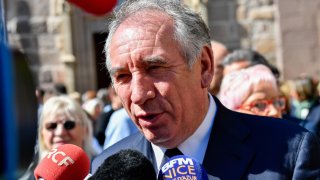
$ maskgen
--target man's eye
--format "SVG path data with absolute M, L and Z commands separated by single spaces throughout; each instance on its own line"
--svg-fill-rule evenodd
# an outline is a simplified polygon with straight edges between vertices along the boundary
M 115 81 L 121 83 L 128 81 L 130 78 L 130 74 L 117 74 L 115 77 Z
M 166 71 L 166 68 L 163 66 L 157 65 L 152 66 L 148 67 L 147 71 L 150 73 L 154 73 L 157 74 L 162 73 Z
M 152 66 L 148 67 L 149 72 L 151 70 L 155 70 L 160 68 L 160 66 Z

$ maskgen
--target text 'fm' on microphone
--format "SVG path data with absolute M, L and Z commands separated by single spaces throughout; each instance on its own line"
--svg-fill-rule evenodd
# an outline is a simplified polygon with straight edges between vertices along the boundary
M 79 7 L 86 12 L 97 16 L 102 16 L 112 11 L 115 6 L 116 6 L 117 2 L 117 0 L 66 0 L 69 2 Z
M 120 180 L 118 179 L 125 180 L 156 180 L 156 175 L 155 170 L 151 162 L 140 152 L 135 150 L 130 149 L 126 149 L 118 152 L 119 153 L 114 154 L 107 158 L 93 175 L 88 180 Z
M 184 155 L 179 155 L 171 158 L 166 162 L 163 165 L 160 170 L 158 176 L 158 180 L 180 180 L 178 179 L 185 180 L 208 180 L 208 176 L 207 173 L 200 163 L 195 160 L 194 159 Z
M 68 179 L 77 180 L 82 180 L 88 175 L 90 168 L 90 162 L 89 158 L 85 152 L 79 147 L 75 145 L 69 144 L 65 144 L 53 149 L 40 161 L 34 172 L 35 179 L 54 180 L 70 180 Z

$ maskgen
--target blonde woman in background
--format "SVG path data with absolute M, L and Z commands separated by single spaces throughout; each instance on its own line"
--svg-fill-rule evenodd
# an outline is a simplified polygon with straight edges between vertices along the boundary
M 19 179 L 33 179 L 33 172 L 36 166 L 47 153 L 52 149 L 64 144 L 73 144 L 78 146 L 82 148 L 87 154 L 91 158 L 98 154 L 92 146 L 93 135 L 92 134 L 92 125 L 90 121 L 78 102 L 77 102 L 70 97 L 65 95 L 60 96 L 56 96 L 52 97 L 45 102 L 43 108 L 40 118 L 38 126 L 38 159 L 31 163 L 35 165 L 28 169 L 24 176 Z
M 90 158 L 96 154 L 91 147 L 92 137 L 92 125 L 90 121 L 85 113 L 79 104 L 74 100 L 67 96 L 57 96 L 51 98 L 44 104 L 43 111 L 40 118 L 39 124 L 38 131 L 39 153 L 40 159 L 51 149 L 63 144 L 73 144 L 78 146 L 84 149 Z

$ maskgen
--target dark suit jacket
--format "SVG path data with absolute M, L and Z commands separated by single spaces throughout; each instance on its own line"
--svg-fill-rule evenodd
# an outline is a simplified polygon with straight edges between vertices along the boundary
M 317 101 L 310 110 L 310 111 L 304 122 L 304 127 L 311 132 L 315 133 L 320 139 L 320 96 Z
M 203 165 L 209 175 L 213 176 L 213 179 L 231 180 L 244 179 L 266 179 L 270 180 L 283 179 L 320 179 L 320 143 L 316 136 L 297 125 L 289 122 L 285 120 L 245 114 L 234 112 L 226 108 L 219 102 L 217 98 L 214 99 L 217 105 L 217 111 L 213 127 L 204 160 Z M 91 169 L 93 174 L 106 158 L 122 149 L 134 149 L 141 152 L 155 165 L 155 157 L 150 143 L 139 133 L 122 140 L 104 151 L 97 157 L 93 160 Z

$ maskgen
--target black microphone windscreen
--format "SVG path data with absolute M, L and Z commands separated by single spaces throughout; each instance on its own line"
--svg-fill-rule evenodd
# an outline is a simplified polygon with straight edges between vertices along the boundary
M 124 180 L 156 180 L 156 174 L 154 168 L 152 164 L 141 152 L 135 150 L 128 149 L 122 150 L 115 154 L 107 158 L 94 174 L 88 179 L 93 180 L 115 180 L 119 179 Z

